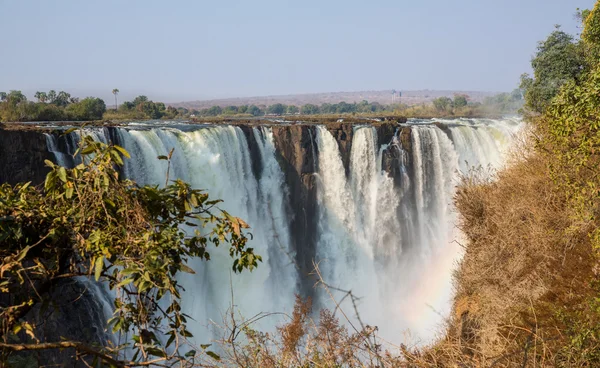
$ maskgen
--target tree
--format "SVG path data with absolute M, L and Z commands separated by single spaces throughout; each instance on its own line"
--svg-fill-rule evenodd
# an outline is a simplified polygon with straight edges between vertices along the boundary
M 112 90 L 113 96 L 114 94 L 115 102 L 115 110 L 119 109 L 118 108 L 118 105 L 117 96 L 120 91 L 118 91 L 120 90 L 115 88 L 115 89 Z
M 225 115 L 234 115 L 238 113 L 238 107 L 236 106 L 228 106 L 224 108 L 222 112 Z
M 51 102 L 52 103 L 56 105 L 61 107 L 65 107 L 69 104 L 71 96 L 70 94 L 64 91 L 60 91 L 56 96 Z
M 131 102 L 135 105 L 133 106 L 137 106 L 143 103 L 148 101 L 148 97 L 144 95 L 141 95 L 137 97 Z
M 106 106 L 104 101 L 99 98 L 87 97 L 77 103 L 71 104 L 68 106 L 67 111 L 71 114 L 73 119 L 76 120 L 88 121 L 91 120 L 101 120 L 106 110 Z
M 247 112 L 253 116 L 260 116 L 264 114 L 263 112 L 258 106 L 254 105 L 250 105 L 247 110 Z
M 159 105 L 151 101 L 146 101 L 137 105 L 137 109 L 145 114 L 147 118 L 154 119 L 159 119 L 163 116 L 162 112 L 164 110 L 164 104 L 162 105 L 163 109 L 161 112 Z
M 558 25 L 555 30 L 550 34 L 546 40 L 538 44 L 537 51 L 531 62 L 534 73 L 533 77 L 526 74 L 522 75 L 520 88 L 525 91 L 525 104 L 528 109 L 537 113 L 542 113 L 549 105 L 551 101 L 557 94 L 561 86 L 567 82 L 576 79 L 580 74 L 584 66 L 584 61 L 583 50 L 580 44 L 575 42 L 572 36 L 560 30 Z
M 441 112 L 445 112 L 451 110 L 453 106 L 453 102 L 450 98 L 446 97 L 441 97 L 434 99 L 432 102 L 436 110 L 440 111 Z
M 318 114 L 319 112 L 319 107 L 313 104 L 306 104 L 302 106 L 300 110 L 301 114 L 306 115 Z
M 127 111 L 131 110 L 136 107 L 135 106 L 133 103 L 134 102 L 126 101 L 121 104 L 121 110 L 123 110 Z
M 460 108 L 465 107 L 468 105 L 468 97 L 469 96 L 465 95 L 458 94 L 454 96 L 453 106 L 456 108 Z
M 282 115 L 286 112 L 287 108 L 286 106 L 280 103 L 275 103 L 277 104 L 270 105 L 267 110 L 267 111 L 269 114 L 278 115 Z
M 48 101 L 51 103 L 55 103 L 55 100 L 57 95 L 55 90 L 50 90 L 47 95 Z
M 166 180 L 165 187 L 141 186 L 119 179 L 119 169 L 128 153 L 120 147 L 93 141 L 92 137 L 82 137 L 77 154 L 81 163 L 71 170 L 46 161 L 50 170 L 42 189 L 29 184 L 0 185 L 0 292 L 3 297 L 0 312 L 0 366 L 12 366 L 12 352 L 51 349 L 74 349 L 76 359 L 86 359 L 86 365 L 97 366 L 92 360 L 116 367 L 183 363 L 193 361 L 202 349 L 182 351 L 185 339 L 191 335 L 186 326 L 186 318 L 181 309 L 181 289 L 177 277 L 182 272 L 194 273 L 187 263 L 193 257 L 210 260 L 211 245 L 227 244 L 234 272 L 254 269 L 262 259 L 246 246 L 247 223 L 217 208 L 219 200 L 211 200 L 206 192 L 194 189 L 181 180 Z M 40 341 L 40 328 L 30 316 L 43 310 L 60 308 L 64 301 L 51 299 L 52 292 L 67 279 L 90 278 L 106 284 L 114 291 L 116 308 L 107 325 L 115 333 L 132 334 L 126 345 L 134 352 L 133 363 L 119 358 L 118 352 L 126 346 L 112 346 L 101 341 L 98 346 L 66 338 L 58 341 Z M 170 163 L 172 152 L 165 156 L 158 156 Z M 189 231 L 181 230 L 184 223 Z
M 293 105 L 288 105 L 287 108 L 287 114 L 291 115 L 295 115 L 295 114 L 299 113 L 299 108 L 297 106 Z
M 0 102 L 4 102 L 7 98 L 7 93 L 5 92 L 0 92 Z
M 221 114 L 222 112 L 222 110 L 220 106 L 213 106 L 208 109 L 207 110 L 206 114 L 210 116 L 217 116 Z
M 35 93 L 35 97 L 40 103 L 44 103 L 46 102 L 48 98 L 46 93 L 38 91 L 38 92 Z

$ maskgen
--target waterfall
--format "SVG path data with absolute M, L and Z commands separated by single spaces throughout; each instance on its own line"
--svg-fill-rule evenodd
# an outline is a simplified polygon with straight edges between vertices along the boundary
M 315 256 L 325 281 L 336 288 L 351 291 L 359 300 L 357 306 L 361 319 L 366 323 L 378 326 L 382 336 L 391 342 L 403 341 L 405 329 L 420 341 L 431 341 L 450 308 L 452 270 L 461 255 L 452 200 L 459 175 L 476 166 L 501 168 L 508 145 L 521 125 L 520 119 L 453 119 L 436 126 L 430 121 L 411 121 L 399 127 L 391 141 L 381 144 L 377 128 L 370 125 L 354 125 L 349 152 L 343 152 L 338 141 L 326 126 L 306 127 L 310 142 L 306 143 L 312 155 L 316 187 Z M 105 129 L 85 129 L 97 139 L 107 142 L 114 139 L 132 155 L 123 168 L 124 175 L 140 184 L 165 184 L 168 163 L 155 158 L 173 150 L 169 179 L 181 178 L 196 188 L 206 189 L 212 198 L 224 199 L 219 207 L 245 220 L 251 227 L 253 238 L 248 245 L 264 258 L 253 273 L 231 274 L 231 260 L 225 247 L 210 248 L 211 261 L 191 260 L 190 265 L 197 273 L 182 275 L 180 280 L 185 289 L 182 302 L 183 311 L 192 317 L 189 327 L 197 343 L 205 343 L 218 336 L 217 326 L 232 306 L 244 317 L 251 317 L 261 312 L 291 312 L 295 293 L 301 292 L 301 274 L 294 260 L 308 245 L 293 237 L 290 225 L 297 214 L 290 211 L 289 180 L 301 180 L 287 175 L 272 127 L 260 126 L 242 128 L 230 125 L 180 127 L 154 124 Z M 47 134 L 48 149 L 53 152 L 58 163 L 70 165 L 79 136 L 72 132 L 67 138 Z M 317 289 L 314 294 L 316 307 L 336 308 L 327 293 Z M 253 327 L 272 331 L 282 320 L 270 317 Z M 347 297 L 341 305 L 350 317 L 354 315 L 354 307 Z M 400 139 L 401 129 L 410 129 L 410 137 Z M 383 166 L 384 157 L 390 158 L 396 167 Z M 340 299 L 345 295 L 332 289 L 334 296 Z
M 219 207 L 243 219 L 250 225 L 253 238 L 248 243 L 264 260 L 255 271 L 238 275 L 231 272 L 231 259 L 226 248 L 210 249 L 211 261 L 191 260 L 190 265 L 197 273 L 193 275 L 186 274 L 180 277 L 186 291 L 182 306 L 185 312 L 198 322 L 190 328 L 198 343 L 205 343 L 215 336 L 208 324 L 208 320 L 221 325 L 223 316 L 233 304 L 243 316 L 249 318 L 261 312 L 292 310 L 297 284 L 296 270 L 293 264 L 294 250 L 289 247 L 289 222 L 285 208 L 285 185 L 282 172 L 276 159 L 272 131 L 269 127 L 254 128 L 253 134 L 258 144 L 261 170 L 257 180 L 252 170 L 252 165 L 247 138 L 239 127 L 228 126 L 206 128 L 188 132 L 172 129 L 133 130 L 119 129 L 119 136 L 125 149 L 131 152 L 132 159 L 125 166 L 124 170 L 130 178 L 142 183 L 164 184 L 166 176 L 166 162 L 156 160 L 156 156 L 167 154 L 173 147 L 172 178 L 179 177 L 191 183 L 193 187 L 207 189 L 211 197 L 225 200 Z M 268 329 L 278 321 L 265 320 L 263 326 Z M 231 300 L 232 290 L 235 300 Z

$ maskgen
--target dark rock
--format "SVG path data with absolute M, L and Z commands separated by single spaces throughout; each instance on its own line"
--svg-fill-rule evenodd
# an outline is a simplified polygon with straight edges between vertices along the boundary
M 301 278 L 299 287 L 303 295 L 309 296 L 313 294 L 312 282 L 309 276 L 312 272 L 313 268 L 312 262 L 315 257 L 317 236 L 316 232 L 317 222 L 317 198 L 315 173 L 317 169 L 316 145 L 314 138 L 316 133 L 313 126 L 305 125 L 288 125 L 286 126 L 273 126 L 273 135 L 277 153 L 277 157 L 282 169 L 288 189 L 288 213 L 291 220 L 291 233 L 292 245 L 296 252 L 296 261 Z
M 22 130 L 0 130 L 0 183 L 8 183 L 13 184 L 30 181 L 36 185 L 44 182 L 45 177 L 49 170 L 45 165 L 44 160 L 53 158 L 53 156 L 48 150 L 46 142 L 46 138 L 40 131 Z

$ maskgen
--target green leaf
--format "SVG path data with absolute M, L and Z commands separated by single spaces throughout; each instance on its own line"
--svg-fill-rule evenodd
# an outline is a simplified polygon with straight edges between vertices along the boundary
M 120 152 L 123 156 L 127 158 L 131 158 L 130 153 L 129 155 L 128 151 L 123 148 L 119 146 L 116 145 L 112 147 Z
M 58 170 L 58 174 L 59 178 L 62 182 L 67 182 L 67 176 L 66 169 L 64 167 L 60 167 Z
M 195 274 L 195 271 L 193 269 L 182 263 L 181 265 L 180 263 L 181 271 L 192 274 Z
M 160 357 L 167 357 L 167 354 L 163 351 L 157 348 L 153 347 L 150 347 L 146 349 L 149 354 Z
M 163 160 L 168 160 L 168 157 L 164 155 L 160 155 L 156 157 L 158 158 L 156 159 Z
M 27 254 L 28 252 L 32 247 L 30 246 L 26 246 L 18 255 L 16 261 L 19 262 L 23 260 Z
M 55 164 L 51 161 L 46 159 L 45 161 L 44 159 L 44 163 L 46 164 L 46 166 L 52 167 L 50 168 L 54 168 Z
M 67 199 L 73 198 L 72 197 L 74 191 L 74 188 L 72 187 L 68 187 L 65 192 L 65 195 Z
M 122 287 L 129 284 L 135 280 L 132 278 L 128 278 L 122 281 L 118 284 L 117 285 L 116 287 Z
M 165 346 L 165 348 L 167 348 L 171 345 L 174 340 L 176 335 L 174 334 L 176 333 L 171 333 L 171 335 L 167 342 Z
M 90 154 L 94 152 L 95 148 L 93 145 L 90 145 L 81 150 L 80 154 L 82 155 L 86 155 Z
M 31 182 L 32 181 L 28 182 L 22 185 L 20 189 L 18 190 L 21 192 L 25 191 L 29 186 L 30 186 Z
M 188 351 L 185 355 L 185 357 L 194 357 L 196 355 L 196 351 L 195 350 L 192 350 Z
M 104 256 L 99 256 L 95 261 L 95 266 L 94 264 L 95 272 L 95 280 L 98 281 L 100 277 L 104 264 Z
M 208 351 L 205 353 L 214 359 L 218 361 L 220 361 L 220 356 L 215 353 L 211 351 Z

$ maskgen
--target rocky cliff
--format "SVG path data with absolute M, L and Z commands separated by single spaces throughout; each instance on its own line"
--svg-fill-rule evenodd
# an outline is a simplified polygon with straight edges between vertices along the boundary
M 44 134 L 38 131 L 28 130 L 6 130 L 2 129 L 0 132 L 0 183 L 7 183 L 14 184 L 20 182 L 24 182 L 31 181 L 36 184 L 43 182 L 48 169 L 44 164 L 44 160 L 53 158 L 53 155 L 48 151 L 46 143 L 46 138 Z

